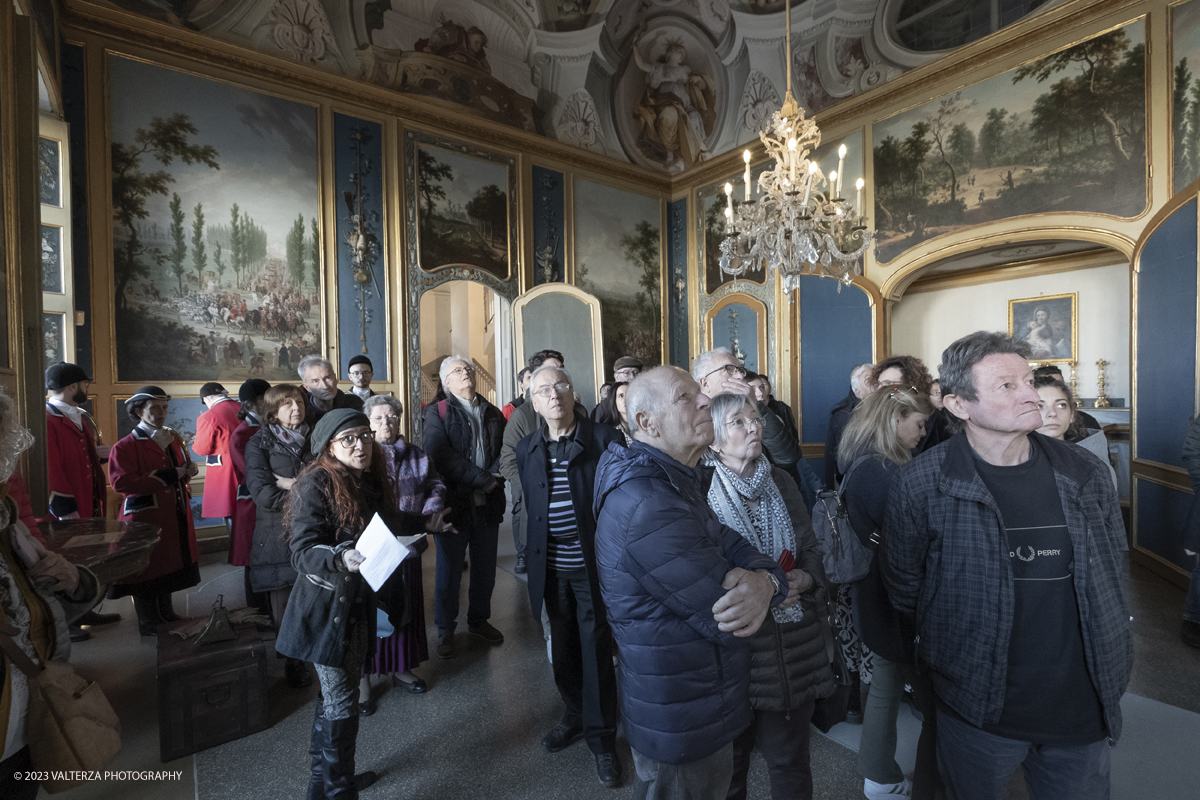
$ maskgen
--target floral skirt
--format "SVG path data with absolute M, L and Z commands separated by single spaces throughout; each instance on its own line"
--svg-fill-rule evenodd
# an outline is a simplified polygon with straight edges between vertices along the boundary
M 870 685 L 871 679 L 873 654 L 862 641 L 854 627 L 851 584 L 844 584 L 839 586 L 836 598 L 835 623 L 835 630 L 846 666 L 851 673 L 858 673 L 860 682 Z

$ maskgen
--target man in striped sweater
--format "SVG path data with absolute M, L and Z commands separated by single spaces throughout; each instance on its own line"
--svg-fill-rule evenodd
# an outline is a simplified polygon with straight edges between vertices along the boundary
M 517 443 L 516 460 L 526 507 L 528 588 L 534 618 L 540 618 L 544 602 L 550 622 L 554 678 L 566 709 L 561 723 L 543 738 L 544 748 L 555 753 L 584 738 L 595 756 L 599 781 L 608 788 L 619 786 L 623 772 L 615 751 L 616 723 L 616 694 L 612 638 L 598 584 L 595 555 L 595 519 L 592 511 L 596 466 L 609 445 L 623 446 L 624 436 L 613 427 L 593 422 L 584 414 L 575 413 L 571 376 L 560 366 L 543 365 L 534 371 L 530 384 L 532 404 L 544 423 Z

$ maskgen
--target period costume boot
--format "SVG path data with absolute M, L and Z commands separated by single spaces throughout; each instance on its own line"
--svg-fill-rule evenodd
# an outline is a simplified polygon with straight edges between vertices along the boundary
M 359 726 L 359 717 L 355 715 L 344 719 L 334 720 L 326 720 L 325 734 L 322 747 L 324 760 L 325 794 L 327 800 L 357 800 L 358 794 L 376 781 L 376 773 L 369 771 L 355 775 L 354 768 L 357 735 Z
M 309 751 L 311 762 L 310 770 L 311 774 L 306 800 L 326 800 L 325 787 L 323 748 L 326 722 L 323 709 L 323 702 L 317 700 Z
M 137 614 L 140 634 L 144 636 L 157 636 L 158 625 L 162 623 L 157 598 L 153 596 L 141 595 L 134 595 L 133 597 L 136 614 Z

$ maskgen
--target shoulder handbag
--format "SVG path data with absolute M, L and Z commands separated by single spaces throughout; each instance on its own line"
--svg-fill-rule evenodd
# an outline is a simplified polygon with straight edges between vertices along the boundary
M 58 793 L 82 784 L 85 780 L 66 778 L 73 772 L 80 774 L 101 769 L 113 759 L 121 749 L 120 720 L 98 685 L 81 677 L 68 664 L 49 662 L 39 667 L 21 649 L 13 638 L 20 631 L 5 623 L 0 623 L 0 647 L 10 664 L 21 670 L 28 678 L 29 703 L 25 723 L 25 736 L 35 771 L 66 774 L 41 782 L 48 793 Z
M 851 690 L 857 691 L 857 682 L 852 680 L 833 632 L 834 611 L 826 594 L 824 606 L 817 609 L 819 623 L 826 653 L 834 680 L 834 690 L 828 697 L 816 699 L 811 721 L 814 726 L 823 733 L 828 733 L 831 728 L 847 719 L 848 704 Z
M 841 584 L 857 582 L 867 575 L 874 552 L 873 548 L 864 547 L 852 527 L 844 501 L 845 488 L 852 473 L 858 465 L 871 456 L 861 456 L 851 464 L 837 490 L 822 490 L 819 494 L 813 510 L 812 520 L 814 531 L 822 549 L 823 563 L 827 577 L 834 583 Z M 873 545 L 878 543 L 878 531 L 870 537 Z

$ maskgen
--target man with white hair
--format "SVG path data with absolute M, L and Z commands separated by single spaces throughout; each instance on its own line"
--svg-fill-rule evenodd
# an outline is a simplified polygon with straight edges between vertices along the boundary
M 851 389 L 849 394 L 835 405 L 831 411 L 824 452 L 825 464 L 825 485 L 827 489 L 835 490 L 841 474 L 837 471 L 837 456 L 840 440 L 855 408 L 868 396 L 873 392 L 875 387 L 870 383 L 870 373 L 874 366 L 870 363 L 856 365 L 852 370 L 850 377 Z
M 774 465 L 787 469 L 795 467 L 802 457 L 797 438 L 791 435 L 780 417 L 764 402 L 758 401 L 750 384 L 746 381 L 747 371 L 727 347 L 720 347 L 702 353 L 693 360 L 691 373 L 703 394 L 710 398 L 724 392 L 735 393 L 746 397 L 755 404 L 757 412 L 763 421 L 762 434 L 763 451 Z M 632 430 L 632 418 L 626 411 Z M 628 395 L 626 401 L 628 407 Z
M 596 567 L 593 490 L 598 462 L 610 445 L 624 446 L 623 434 L 610 426 L 593 422 L 586 414 L 575 414 L 571 376 L 563 367 L 545 364 L 534 371 L 530 383 L 530 399 L 543 424 L 517 444 L 516 455 L 528 522 L 527 545 L 528 592 L 534 617 L 540 619 L 544 605 L 550 623 L 553 675 L 565 707 L 562 721 L 542 739 L 544 748 L 553 754 L 584 738 L 593 753 L 600 782 L 609 789 L 619 785 L 623 773 L 616 752 L 616 689 L 611 632 L 601 597 Z
M 733 775 L 733 740 L 751 723 L 749 638 L 759 629 L 770 607 L 782 603 L 790 591 L 784 570 L 731 528 L 721 524 L 708 504 L 698 462 L 715 437 L 708 399 L 694 379 L 680 368 L 661 366 L 640 375 L 629 385 L 625 406 L 635 442 L 628 448 L 610 447 L 600 462 L 595 481 L 596 555 L 600 587 L 620 656 L 622 717 L 637 771 L 636 797 L 724 800 Z
M 363 401 L 355 395 L 345 393 L 337 387 L 337 375 L 331 362 L 316 355 L 309 355 L 300 360 L 297 371 L 307 398 L 305 422 L 312 428 L 327 412 L 337 408 L 348 408 L 362 412 Z
M 446 518 L 459 533 L 435 536 L 436 551 L 435 616 L 439 637 L 435 652 L 442 659 L 456 656 L 455 636 L 464 559 L 469 548 L 471 562 L 467 619 L 469 632 L 496 646 L 502 644 L 505 637 L 488 622 L 495 579 L 499 526 L 506 506 L 504 480 L 497 467 L 506 423 L 500 411 L 476 392 L 475 370 L 468 358 L 457 355 L 444 358 L 438 371 L 447 398 L 425 408 L 423 446 L 447 487 Z

